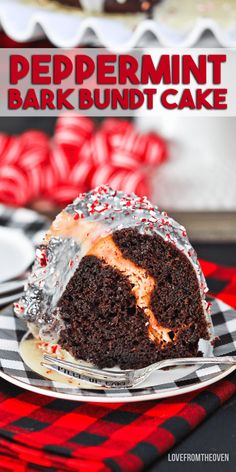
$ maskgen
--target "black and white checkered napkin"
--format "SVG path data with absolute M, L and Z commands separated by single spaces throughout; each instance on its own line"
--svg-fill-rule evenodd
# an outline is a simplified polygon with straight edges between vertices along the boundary
M 150 387 L 119 391 L 89 390 L 75 388 L 68 384 L 51 381 L 40 376 L 29 368 L 22 360 L 19 351 L 19 344 L 26 331 L 25 323 L 15 317 L 11 306 L 4 309 L 0 314 L 0 377 L 2 372 L 4 377 L 13 382 L 20 382 L 20 386 L 30 389 L 34 388 L 41 393 L 54 395 L 61 394 L 68 395 L 70 398 L 88 400 L 92 397 L 94 401 L 99 400 L 104 396 L 104 401 L 109 400 L 120 401 L 124 398 L 130 398 L 135 397 L 136 400 L 144 400 L 148 395 L 148 398 L 162 392 L 166 392 L 166 396 L 175 390 L 194 385 L 198 388 L 207 380 L 214 376 L 216 381 L 220 376 L 225 368 L 219 366 L 201 367 L 193 373 L 182 378 L 177 381 Z M 212 305 L 212 317 L 215 334 L 218 338 L 214 352 L 215 356 L 235 354 L 236 349 L 236 311 L 217 299 L 214 299 Z
M 31 210 L 23 208 L 17 208 L 9 207 L 4 205 L 0 205 L 0 226 L 12 228 L 20 230 L 30 239 L 34 241 L 35 236 L 38 232 L 45 231 L 48 227 L 49 223 L 47 219 L 43 216 Z
M 19 230 L 35 245 L 39 244 L 42 238 L 42 237 L 49 225 L 49 221 L 43 216 L 31 210 L 20 208 L 14 208 L 3 205 L 0 205 L 0 227 L 10 228 Z M 22 289 L 26 274 L 21 274 L 13 284 L 13 281 L 9 281 L 0 284 L 0 307 L 4 306 L 15 300 L 17 295 Z M 22 285 L 20 282 L 22 279 Z

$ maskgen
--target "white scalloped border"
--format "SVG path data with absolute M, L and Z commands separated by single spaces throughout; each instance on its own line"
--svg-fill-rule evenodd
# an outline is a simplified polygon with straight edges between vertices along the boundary
M 126 22 L 119 21 L 110 17 L 95 17 L 85 18 L 73 13 L 68 13 L 63 10 L 52 10 L 28 4 L 24 4 L 21 0 L 0 0 L 0 25 L 9 37 L 19 42 L 23 42 L 35 39 L 46 37 L 57 47 L 74 47 L 91 42 L 112 49 L 122 51 L 139 46 L 146 46 L 150 43 L 167 47 L 191 47 L 195 45 L 206 31 L 211 31 L 215 38 L 218 44 L 224 47 L 236 47 L 236 27 L 228 29 L 220 27 L 214 20 L 208 19 L 197 19 L 193 28 L 187 31 L 173 30 L 160 22 L 152 20 L 142 20 L 134 29 L 128 26 Z

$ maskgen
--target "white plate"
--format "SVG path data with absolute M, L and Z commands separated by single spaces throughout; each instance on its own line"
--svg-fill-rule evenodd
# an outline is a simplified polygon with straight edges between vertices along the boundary
M 58 375 L 53 372 L 48 373 L 47 369 L 40 365 L 43 361 L 43 352 L 37 347 L 38 341 L 32 337 L 32 333 L 28 332 L 21 340 L 19 348 L 20 354 L 23 360 L 27 366 L 37 373 L 51 380 L 53 377 L 53 380 L 65 381 L 68 386 L 68 382 L 67 378 L 60 374 Z M 183 366 L 181 367 L 177 367 L 165 370 L 159 370 L 153 373 L 143 382 L 139 384 L 138 388 L 142 388 L 152 387 L 156 385 L 165 385 L 171 382 L 174 382 L 193 373 L 197 370 L 197 366 Z M 204 356 L 209 358 L 212 354 L 212 345 L 208 342 L 201 339 L 201 350 Z M 65 351 L 62 350 L 63 356 L 66 360 L 76 363 L 76 360 Z M 79 386 L 80 388 L 87 389 L 88 385 L 80 381 Z M 79 382 L 75 380 L 74 384 L 77 388 Z M 98 389 L 98 387 L 91 386 L 92 390 L 94 388 Z M 119 370 L 118 366 L 112 370 Z M 89 364 L 87 365 L 91 366 L 93 365 Z
M 30 0 L 0 0 L 0 24 L 8 36 L 17 41 L 28 41 L 40 38 L 47 37 L 56 47 L 77 47 L 78 45 L 93 44 L 124 51 L 136 46 L 161 45 L 167 47 L 190 47 L 196 44 L 206 32 L 210 31 L 214 39 L 214 43 L 209 45 L 220 45 L 224 47 L 236 47 L 236 26 L 227 22 L 227 14 L 224 15 L 224 24 L 220 24 L 216 19 L 199 17 L 194 17 L 186 29 L 186 22 L 176 25 L 161 17 L 160 10 L 165 7 L 165 1 L 158 6 L 155 20 L 146 20 L 138 15 L 104 15 L 88 17 L 78 11 L 72 11 L 59 8 L 45 8 Z M 228 13 L 229 21 L 232 19 Z
M 25 281 L 25 271 L 33 261 L 35 255 L 33 247 L 42 243 L 42 237 L 49 225 L 48 219 L 34 211 L 23 208 L 15 208 L 0 204 L 0 256 L 1 260 L 0 275 L 0 306 L 11 303 L 19 295 L 17 295 L 23 288 Z M 9 280 L 9 276 L 17 277 L 20 276 L 20 280 Z M 13 252 L 16 256 L 13 261 Z M 4 267 L 2 262 L 4 258 Z
M 132 402 L 166 398 L 194 391 L 207 386 L 223 378 L 235 370 L 236 366 L 223 369 L 218 366 L 202 367 L 190 373 L 189 368 L 172 369 L 168 371 L 156 374 L 149 379 L 149 383 L 138 388 L 115 391 L 80 388 L 72 382 L 61 375 L 57 379 L 51 380 L 40 375 L 29 367 L 34 356 L 34 347 L 30 348 L 26 354 L 27 365 L 19 354 L 20 343 L 26 332 L 25 323 L 13 316 L 12 307 L 8 307 L 1 312 L 0 337 L 0 352 L 5 353 L 0 359 L 0 376 L 10 382 L 27 390 L 53 397 L 76 401 L 99 402 L 107 403 L 112 402 Z M 215 334 L 219 339 L 213 354 L 220 355 L 235 354 L 236 324 L 236 311 L 215 298 L 213 302 L 213 313 L 212 317 Z M 166 378 L 161 378 L 159 374 L 164 374 Z M 48 378 L 52 374 L 48 373 Z
M 34 261 L 34 257 L 35 253 L 34 248 L 30 240 L 19 230 L 0 226 L 0 258 L 1 262 L 0 267 L 0 283 L 5 281 L 16 277 L 23 273 L 30 265 Z

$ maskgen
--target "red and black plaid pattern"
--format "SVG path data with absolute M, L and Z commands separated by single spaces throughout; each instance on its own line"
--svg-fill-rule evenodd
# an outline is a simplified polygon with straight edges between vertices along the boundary
M 147 402 L 123 404 L 92 404 L 54 399 L 25 391 L 2 380 L 0 390 L 0 457 L 2 470 L 26 471 L 35 470 L 62 471 L 86 471 L 90 472 L 111 471 L 137 472 L 155 463 L 161 455 L 165 453 L 188 434 L 233 395 L 236 391 L 236 375 L 233 374 L 227 378 L 203 390 L 174 398 Z M 236 268 L 226 268 L 201 260 L 210 288 L 224 301 L 236 307 Z
M 236 308 L 236 267 L 226 267 L 220 266 L 212 262 L 205 261 L 201 260 L 201 265 L 204 273 L 207 279 L 208 286 L 211 294 L 231 306 Z
M 0 425 L 0 451 L 7 457 L 20 460 L 21 464 L 29 464 L 29 470 L 35 466 L 41 466 L 43 470 L 88 471 L 138 471 L 152 464 L 178 441 L 182 439 L 211 413 L 234 394 L 236 389 L 236 377 L 229 378 L 197 394 L 191 394 L 179 397 L 178 400 L 164 400 L 160 402 L 148 402 L 123 405 L 112 405 L 80 404 L 58 400 L 53 400 L 46 397 L 20 391 L 15 387 L 11 387 L 1 394 Z

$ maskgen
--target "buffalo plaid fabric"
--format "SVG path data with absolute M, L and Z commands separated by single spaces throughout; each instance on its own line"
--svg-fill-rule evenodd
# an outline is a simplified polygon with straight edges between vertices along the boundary
M 55 399 L 25 391 L 2 380 L 0 388 L 0 451 L 1 471 L 29 471 L 38 470 L 59 471 L 106 472 L 110 471 L 138 472 L 154 464 L 161 455 L 165 453 L 188 434 L 233 395 L 236 391 L 236 373 L 206 389 L 173 398 L 156 401 L 123 404 L 92 404 Z M 236 308 L 236 268 L 228 268 L 204 261 L 201 261 L 212 294 Z

